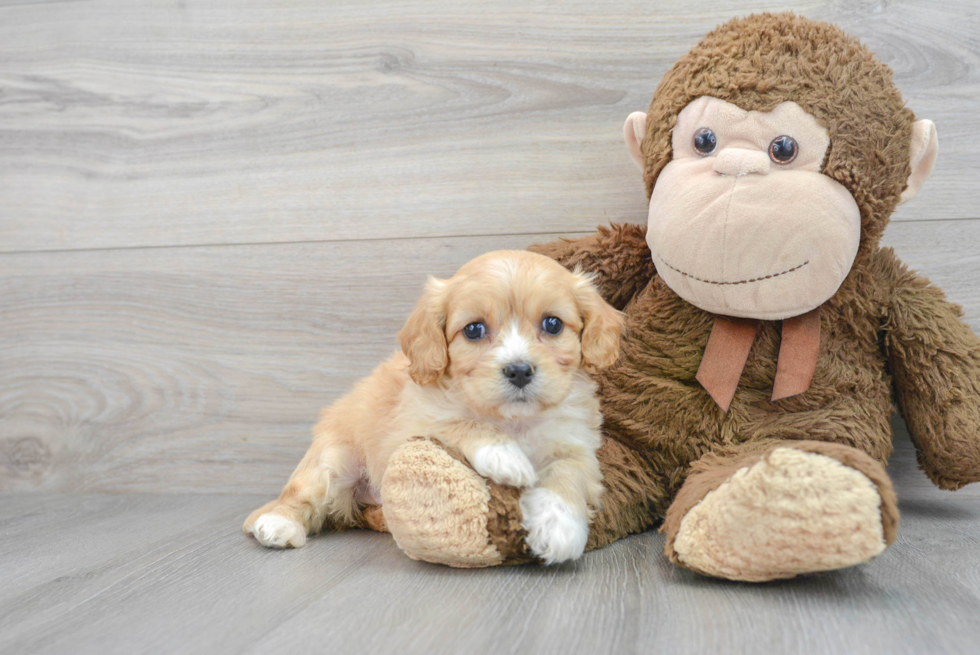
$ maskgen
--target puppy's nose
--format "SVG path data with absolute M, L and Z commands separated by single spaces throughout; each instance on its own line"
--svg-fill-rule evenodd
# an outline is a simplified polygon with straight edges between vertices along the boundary
M 522 388 L 531 382 L 533 375 L 533 368 L 528 364 L 524 362 L 515 362 L 507 365 L 503 369 L 503 375 L 507 378 L 510 383 L 518 388 Z

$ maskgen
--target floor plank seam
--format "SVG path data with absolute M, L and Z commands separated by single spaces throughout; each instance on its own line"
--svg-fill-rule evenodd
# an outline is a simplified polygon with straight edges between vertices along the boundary
M 0 256 L 11 255 L 55 254 L 150 250 L 220 248 L 235 248 L 300 245 L 387 242 L 516 237 L 583 236 L 592 232 L 583 230 L 570 229 L 566 230 L 465 234 L 389 236 L 354 238 L 293 240 L 218 243 L 158 244 L 123 246 L 111 246 L 87 248 L 41 249 L 0 251 Z M 912 223 L 935 223 L 980 221 L 980 217 L 961 217 L 959 218 L 924 219 L 911 219 L 891 222 L 895 224 Z M 639 222 L 625 219 L 598 222 L 597 226 L 612 223 L 624 223 Z

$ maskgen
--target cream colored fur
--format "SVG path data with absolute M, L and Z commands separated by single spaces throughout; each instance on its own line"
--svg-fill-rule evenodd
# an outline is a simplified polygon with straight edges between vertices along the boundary
M 938 156 L 938 138 L 935 124 L 929 119 L 920 119 L 913 124 L 913 131 L 910 151 L 910 161 L 911 171 L 906 188 L 901 194 L 899 204 L 904 204 L 915 196 L 926 180 L 930 176 Z
M 861 473 L 830 457 L 789 448 L 777 448 L 764 459 L 750 467 L 741 469 L 689 511 L 683 520 L 674 543 L 675 552 L 686 566 L 710 575 L 746 581 L 757 581 L 792 577 L 801 573 L 836 569 L 861 563 L 881 553 L 886 548 L 879 508 L 881 499 L 873 482 Z
M 396 538 L 399 547 L 414 559 L 435 562 L 461 568 L 494 566 L 504 559 L 491 541 L 487 525 L 488 505 L 490 497 L 485 480 L 473 470 L 459 464 L 445 450 L 425 440 L 416 440 L 401 447 L 391 462 L 384 481 L 384 515 L 389 528 L 394 535 L 405 535 L 403 539 Z
M 548 490 L 574 521 L 555 521 L 555 503 L 524 516 L 526 528 L 537 536 L 533 550 L 550 562 L 581 556 L 580 533 L 599 504 L 602 491 L 601 475 L 595 453 L 600 443 L 601 416 L 594 383 L 582 366 L 608 364 L 617 355 L 621 316 L 603 301 L 587 279 L 568 271 L 549 258 L 520 250 L 487 254 L 468 264 L 450 281 L 433 280 L 401 335 L 403 347 L 324 413 L 314 430 L 314 442 L 277 500 L 253 512 L 243 527 L 267 547 L 302 546 L 306 535 L 318 532 L 325 524 L 339 528 L 360 525 L 362 506 L 376 503 L 391 455 L 414 437 L 431 437 L 462 453 L 478 472 L 499 484 Z M 533 366 L 532 382 L 519 389 L 507 380 L 503 368 L 516 360 Z M 486 325 L 486 337 L 475 341 L 463 335 L 464 326 L 479 321 Z M 544 317 L 560 317 L 565 328 L 555 336 L 540 328 Z M 389 524 L 408 519 L 387 516 Z M 477 559 L 493 557 L 478 549 Z
M 641 148 L 641 142 L 646 130 L 646 113 L 637 111 L 632 113 L 628 116 L 623 128 L 624 136 L 624 140 L 632 160 L 641 171 L 644 169 L 644 158 Z
M 818 307 L 835 293 L 851 268 L 860 242 L 861 214 L 850 192 L 820 171 L 829 143 L 828 131 L 794 102 L 782 102 L 770 112 L 747 111 L 717 98 L 701 97 L 680 111 L 672 138 L 673 158 L 660 173 L 650 200 L 647 239 L 658 274 L 676 294 L 703 310 L 722 315 L 771 320 L 797 316 Z M 792 136 L 798 144 L 796 159 L 780 164 L 769 156 L 769 144 L 779 136 Z M 711 128 L 718 140 L 714 151 L 705 156 L 694 149 L 694 137 L 700 128 Z

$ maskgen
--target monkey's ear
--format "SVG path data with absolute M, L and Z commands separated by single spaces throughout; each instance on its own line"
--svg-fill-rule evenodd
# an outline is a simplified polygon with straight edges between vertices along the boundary
M 415 309 L 398 335 L 402 351 L 409 358 L 409 375 L 417 384 L 424 385 L 434 381 L 442 375 L 448 364 L 448 346 L 444 332 L 444 303 L 443 292 L 446 285 L 445 281 L 430 277 L 427 282 L 425 291 Z
M 637 111 L 630 114 L 626 120 L 623 130 L 624 138 L 627 148 L 633 160 L 640 169 L 644 170 L 644 158 L 640 146 L 643 138 L 646 132 L 646 121 L 647 117 L 646 113 Z
M 907 186 L 900 196 L 899 204 L 903 204 L 915 196 L 931 173 L 938 154 L 938 140 L 935 126 L 933 122 L 927 119 L 914 122 L 910 154 L 911 173 L 907 182 Z

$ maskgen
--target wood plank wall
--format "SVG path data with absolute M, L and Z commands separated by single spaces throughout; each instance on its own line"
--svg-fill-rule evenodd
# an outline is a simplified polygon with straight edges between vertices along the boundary
M 898 211 L 884 241 L 949 292 L 980 330 L 980 157 L 980 18 L 974 1 L 739 3 L 722 0 L 529 3 L 225 0 L 24 2 L 0 0 L 0 490 L 275 493 L 306 446 L 316 412 L 386 355 L 427 274 L 445 275 L 479 252 L 585 233 L 604 222 L 645 220 L 643 188 L 621 142 L 621 123 L 632 110 L 645 109 L 662 74 L 711 27 L 733 16 L 763 9 L 787 9 L 837 23 L 859 37 L 893 68 L 911 109 L 937 122 L 942 150 L 933 177 L 916 199 Z

